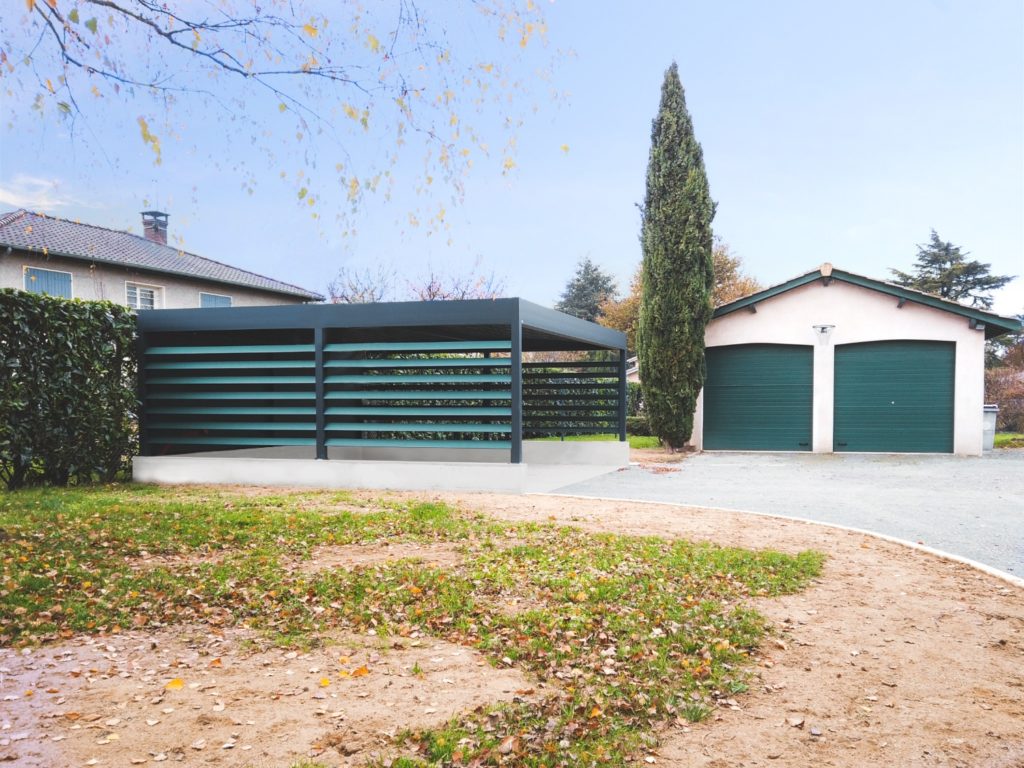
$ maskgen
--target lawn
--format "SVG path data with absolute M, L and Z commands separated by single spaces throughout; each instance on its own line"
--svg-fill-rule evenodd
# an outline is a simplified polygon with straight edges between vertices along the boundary
M 563 440 L 567 442 L 578 442 L 599 441 L 603 442 L 612 441 L 616 441 L 619 439 L 617 435 L 609 434 L 600 434 L 596 435 L 577 435 L 567 436 L 563 438 L 555 437 L 539 438 L 548 441 L 554 441 Z M 658 438 L 653 436 L 627 435 L 628 442 L 631 449 L 640 449 L 657 448 L 660 444 Z
M 1007 433 L 996 433 L 994 443 L 994 448 L 1024 448 L 1024 433 Z
M 26 491 L 0 496 L 0 646 L 52 643 L 81 634 L 145 630 L 196 622 L 217 627 L 248 626 L 279 646 L 307 648 L 329 643 L 333 632 L 349 631 L 401 638 L 415 631 L 481 650 L 493 664 L 519 668 L 537 682 L 543 700 L 500 704 L 462 714 L 442 728 L 396 735 L 394 767 L 488 763 L 546 766 L 587 764 L 622 765 L 636 757 L 661 724 L 703 720 L 717 705 L 746 691 L 749 657 L 769 629 L 749 604 L 752 598 L 797 592 L 819 573 L 824 556 L 810 551 L 792 555 L 644 537 L 597 534 L 553 524 L 507 523 L 440 504 L 366 498 L 339 493 L 246 493 L 230 490 L 114 486 L 94 489 Z M 316 572 L 297 567 L 316 548 L 387 541 L 454 546 L 459 564 L 441 569 L 409 560 Z M 517 613 L 503 608 L 512 597 L 527 608 Z

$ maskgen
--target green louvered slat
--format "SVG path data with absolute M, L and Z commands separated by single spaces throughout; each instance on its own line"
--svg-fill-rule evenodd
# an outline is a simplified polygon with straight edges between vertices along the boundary
M 813 378 L 813 350 L 811 346 L 752 344 L 708 348 L 706 352 L 707 374 L 704 389 L 704 448 L 714 450 L 750 450 L 809 451 L 811 447 Z
M 887 341 L 835 346 L 834 430 L 834 451 L 893 452 L 926 452 L 949 453 L 953 451 L 955 344 L 948 342 L 908 341 Z
M 145 363 L 145 370 L 189 370 L 212 369 L 244 369 L 255 368 L 276 369 L 313 368 L 316 363 L 311 359 L 309 360 L 250 360 L 246 361 L 232 360 L 217 361 L 201 360 Z
M 511 408 L 487 407 L 466 407 L 462 408 L 428 407 L 332 407 L 325 410 L 326 416 L 420 416 L 424 417 L 439 416 L 511 416 Z
M 468 448 L 491 449 L 511 449 L 511 441 L 485 440 L 430 440 L 408 439 L 353 439 L 331 438 L 326 441 L 327 447 L 405 447 L 428 448 Z
M 523 373 L 524 381 L 534 381 L 568 379 L 579 379 L 586 380 L 591 379 L 603 383 L 607 382 L 612 379 L 611 375 L 587 373 L 559 372 L 554 373 Z
M 480 382 L 511 383 L 511 377 L 507 375 L 491 374 L 449 374 L 432 376 L 415 374 L 403 375 L 337 375 L 325 377 L 325 384 L 360 384 L 372 386 L 376 384 L 417 383 L 449 383 Z
M 524 382 L 524 393 L 527 392 L 531 394 L 543 394 L 548 397 L 553 397 L 547 390 L 553 390 L 556 392 L 574 392 L 590 390 L 618 392 L 618 383 L 612 383 L 563 384 L 557 383 L 549 384 L 533 382 Z
M 227 376 L 223 377 L 161 377 L 147 378 L 147 384 L 201 385 L 240 384 L 314 384 L 314 376 L 266 376 L 244 377 Z
M 429 391 L 395 390 L 385 391 L 357 390 L 347 391 L 333 390 L 326 393 L 325 397 L 329 400 L 350 400 L 354 399 L 383 400 L 511 400 L 511 393 L 506 390 L 480 391 Z
M 511 350 L 511 340 L 499 340 L 497 341 L 454 341 L 432 342 L 378 342 L 356 343 L 335 343 L 325 345 L 324 349 L 326 353 L 349 352 L 384 351 L 463 351 L 467 350 L 484 351 Z
M 386 359 L 334 360 L 325 362 L 325 368 L 441 368 L 510 367 L 511 361 L 507 358 L 488 359 L 480 358 L 465 359 L 451 358 L 444 358 L 430 359 L 418 358 L 416 359 Z
M 215 391 L 193 392 L 147 392 L 147 399 L 152 400 L 315 400 L 315 393 L 311 391 L 307 392 L 231 392 Z
M 524 370 L 533 369 L 548 369 L 552 370 L 577 369 L 607 368 L 617 372 L 618 362 L 592 361 L 582 361 L 584 362 L 564 363 L 536 362 L 524 362 L 522 366 Z
M 316 444 L 315 438 L 270 437 L 222 436 L 206 437 L 202 436 L 161 436 L 149 438 L 153 444 L 216 445 L 243 445 L 266 446 L 290 446 L 294 445 L 311 446 Z
M 364 423 L 334 422 L 328 421 L 326 427 L 328 431 L 394 432 L 427 432 L 482 433 L 506 433 L 511 432 L 511 426 L 507 424 L 446 424 L 374 423 L 368 422 Z
M 314 353 L 314 344 L 292 344 L 290 345 L 247 345 L 225 346 L 178 346 L 152 347 L 146 350 L 146 355 L 193 355 L 226 354 L 282 353 Z
M 220 407 L 183 406 L 179 407 L 152 407 L 147 409 L 147 414 L 168 415 L 174 414 L 217 415 L 305 415 L 314 416 L 316 411 L 314 407 Z
M 583 435 L 591 435 L 616 434 L 615 428 L 609 429 L 608 427 L 580 428 L 569 427 L 565 428 L 536 428 L 532 427 L 528 428 L 524 427 L 524 431 L 532 435 L 554 436 Z
M 150 422 L 147 428 L 155 430 L 208 429 L 208 430 L 247 431 L 263 430 L 272 431 L 313 431 L 316 427 L 315 422 L 230 422 L 176 421 L 174 422 Z

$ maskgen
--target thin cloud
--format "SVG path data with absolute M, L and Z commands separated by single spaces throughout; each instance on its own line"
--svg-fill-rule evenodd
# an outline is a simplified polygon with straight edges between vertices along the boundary
M 50 179 L 18 174 L 12 180 L 0 183 L 0 204 L 13 207 L 39 211 L 52 211 L 68 207 L 101 208 L 95 203 L 82 200 L 67 192 L 60 179 Z

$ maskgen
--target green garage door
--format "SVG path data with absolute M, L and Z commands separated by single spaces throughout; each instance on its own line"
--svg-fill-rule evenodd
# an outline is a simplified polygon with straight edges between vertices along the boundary
M 835 352 L 834 451 L 892 452 L 953 452 L 953 426 L 955 347 L 951 342 L 887 341 L 836 346 Z
M 707 374 L 704 390 L 704 448 L 711 450 L 759 450 L 806 451 L 811 450 L 813 374 L 813 349 L 809 346 L 756 344 L 707 348 L 706 352 Z

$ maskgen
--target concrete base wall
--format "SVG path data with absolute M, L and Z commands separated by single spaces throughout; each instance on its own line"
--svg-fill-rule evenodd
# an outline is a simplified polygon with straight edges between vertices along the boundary
M 542 464 L 624 466 L 629 464 L 629 442 L 607 441 L 581 442 L 569 441 L 523 441 L 523 461 L 528 464 Z
M 312 458 L 311 449 L 303 447 L 242 449 L 170 456 L 136 457 L 133 461 L 133 479 L 138 482 L 165 484 L 217 484 L 333 488 L 356 488 L 406 490 L 448 490 L 516 493 L 548 491 L 618 469 L 629 463 L 628 443 L 610 442 L 603 443 L 528 441 L 524 444 L 524 464 L 510 464 L 506 452 L 490 450 L 402 449 L 353 449 L 360 455 L 383 450 L 383 457 L 373 460 L 366 458 L 340 458 L 335 450 L 326 462 Z M 504 461 L 484 461 L 496 454 L 503 457 Z M 400 460 L 406 454 L 418 460 Z M 440 454 L 449 454 L 448 460 L 441 460 Z
M 136 457 L 133 461 L 133 479 L 138 482 L 165 484 L 222 484 L 325 488 L 356 488 L 410 490 L 452 490 L 520 493 L 526 488 L 526 464 L 493 463 L 370 461 L 329 461 L 235 457 L 213 457 L 193 454 L 184 456 Z

